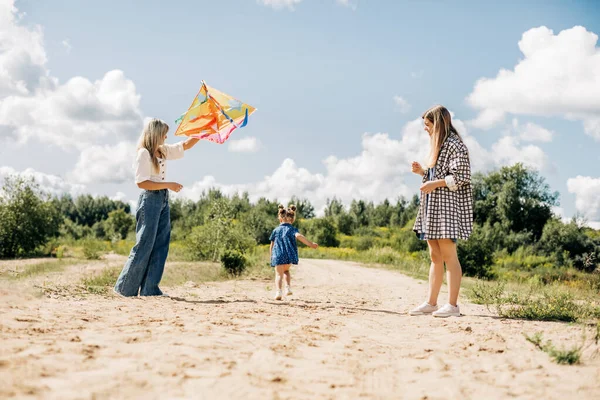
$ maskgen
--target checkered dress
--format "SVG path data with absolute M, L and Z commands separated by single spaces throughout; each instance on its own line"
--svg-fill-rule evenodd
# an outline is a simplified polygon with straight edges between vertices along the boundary
M 421 196 L 419 209 L 413 229 L 420 238 L 433 240 L 446 238 L 455 239 L 468 239 L 472 231 L 473 223 L 473 196 L 471 182 L 471 173 L 468 149 L 457 134 L 451 133 L 443 144 L 439 154 L 437 162 L 433 170 L 433 176 L 431 180 L 445 179 L 447 187 L 438 188 L 429 194 Z M 423 179 L 423 183 L 428 182 L 430 173 L 426 173 Z

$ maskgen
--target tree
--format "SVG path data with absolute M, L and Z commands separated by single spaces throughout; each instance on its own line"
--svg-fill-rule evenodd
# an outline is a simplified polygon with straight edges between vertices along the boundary
M 401 196 L 397 201 L 395 205 L 391 207 L 390 226 L 395 226 L 404 227 L 408 221 L 408 217 L 406 212 L 408 204 L 407 200 Z
M 90 195 L 83 195 L 76 198 L 74 203 L 75 207 L 75 211 L 74 216 L 75 220 L 78 224 L 90 227 L 99 222 L 107 219 L 110 212 L 119 209 L 123 209 L 126 213 L 130 213 L 130 206 L 124 202 L 112 200 L 105 196 L 95 198 Z
M 207 215 L 205 224 L 192 229 L 192 232 L 187 243 L 193 258 L 198 259 L 209 259 L 213 261 L 218 261 L 225 250 L 234 250 L 243 254 L 256 244 L 256 243 L 243 228 L 241 224 L 234 223 L 233 217 L 234 211 L 227 198 L 220 198 L 213 201 L 212 205 Z
M 347 235 L 352 235 L 353 231 L 354 222 L 355 222 L 353 217 L 345 212 L 344 212 L 337 215 L 336 220 L 337 225 L 339 232 L 344 234 Z
M 585 229 L 579 226 L 574 220 L 567 224 L 562 223 L 559 219 L 551 219 L 545 226 L 540 240 L 537 245 L 545 254 L 554 254 L 560 263 L 566 263 L 565 254 L 573 261 L 573 264 L 576 268 L 592 272 L 596 267 L 595 259 L 596 255 L 596 246 L 590 237 L 585 233 Z
M 326 207 L 324 212 L 326 217 L 334 217 L 344 213 L 344 207 L 342 202 L 335 197 L 332 199 L 327 199 Z
M 244 215 L 242 222 L 247 228 L 254 239 L 259 244 L 269 244 L 270 233 L 276 228 L 279 222 L 276 217 L 269 215 L 262 211 L 254 207 L 250 212 Z
M 499 222 L 508 229 L 514 232 L 528 231 L 532 233 L 534 241 L 540 238 L 545 224 L 552 216 L 552 207 L 558 205 L 558 192 L 552 192 L 542 176 L 536 171 L 527 168 L 519 163 L 512 166 L 503 168 L 486 176 L 482 174 L 474 174 L 472 180 L 474 191 L 474 220 L 481 225 L 487 222 L 492 224 Z
M 111 239 L 125 239 L 130 231 L 132 231 L 135 225 L 135 221 L 132 215 L 126 212 L 122 209 L 116 209 L 118 210 L 111 211 L 106 221 L 105 222 L 105 226 L 107 233 Z
M 374 208 L 372 216 L 372 224 L 378 227 L 384 227 L 389 225 L 391 220 L 392 212 L 393 211 L 391 206 L 389 200 L 385 199 L 385 200 Z
M 369 225 L 369 217 L 367 209 L 367 205 L 365 201 L 361 200 L 353 200 L 350 207 L 350 214 L 354 219 L 355 223 L 355 227 L 361 227 Z
M 292 196 L 289 203 L 295 205 L 297 209 L 296 212 L 298 219 L 310 219 L 315 217 L 314 208 L 308 199 L 300 199 L 296 196 Z
M 337 230 L 333 218 L 329 217 L 317 218 L 303 224 L 303 226 L 306 230 L 307 237 L 321 246 L 328 247 L 338 247 L 340 243 L 337 237 Z
M 11 257 L 22 256 L 30 254 L 40 246 L 46 243 L 49 239 L 58 235 L 61 218 L 60 214 L 48 195 L 41 191 L 39 185 L 31 178 L 26 178 L 18 176 L 10 176 L 5 179 L 0 198 L 0 257 Z

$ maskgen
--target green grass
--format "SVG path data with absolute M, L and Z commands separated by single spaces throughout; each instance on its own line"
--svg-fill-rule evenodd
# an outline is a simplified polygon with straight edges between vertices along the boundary
M 505 318 L 545 321 L 580 322 L 600 318 L 600 306 L 588 299 L 579 302 L 568 289 L 559 285 L 546 286 L 538 284 L 508 284 L 504 282 L 493 282 L 475 281 L 466 291 L 467 297 L 477 304 L 484 304 L 489 308 L 494 307 L 498 315 Z
M 527 341 L 535 345 L 539 349 L 548 354 L 556 363 L 569 365 L 580 364 L 582 353 L 582 347 L 580 346 L 569 349 L 558 349 L 548 340 L 545 344 L 543 341 L 543 334 L 539 332 L 531 336 L 525 336 Z
M 24 279 L 39 275 L 50 273 L 63 271 L 66 267 L 79 264 L 85 261 L 82 260 L 72 259 L 67 260 L 61 259 L 63 260 L 51 260 L 28 265 L 21 270 L 0 272 L 0 278 L 7 279 Z
M 232 278 L 223 268 L 220 264 L 211 262 L 169 261 L 166 266 L 164 275 L 160 285 L 167 287 L 181 286 L 188 282 L 198 283 L 205 282 L 224 281 Z M 96 274 L 84 278 L 82 283 L 86 291 L 93 294 L 105 294 L 110 292 L 115 284 L 121 270 L 121 266 L 107 268 Z M 262 249 L 258 249 L 246 255 L 248 267 L 238 279 L 271 279 L 273 272 L 268 263 L 268 247 L 266 252 Z
M 109 289 L 113 287 L 119 275 L 121 268 L 119 267 L 111 267 L 103 270 L 98 274 L 95 274 L 84 278 L 82 282 L 83 285 L 88 292 L 94 294 L 103 294 L 108 293 Z
M 371 248 L 365 251 L 360 251 L 350 248 L 321 248 L 314 249 L 303 247 L 299 249 L 299 254 L 301 258 L 318 259 L 328 259 L 359 262 L 368 267 L 375 267 L 398 271 L 415 278 L 422 279 L 427 279 L 429 271 L 429 261 L 425 257 L 424 252 L 402 253 L 397 251 L 389 247 L 377 248 Z

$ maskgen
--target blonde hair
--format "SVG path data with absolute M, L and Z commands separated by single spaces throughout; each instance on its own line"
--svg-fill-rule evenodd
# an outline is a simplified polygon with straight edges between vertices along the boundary
M 278 217 L 282 220 L 289 220 L 293 223 L 295 221 L 296 215 L 296 206 L 294 205 L 289 205 L 287 209 L 281 204 L 279 206 L 278 213 Z
M 140 138 L 138 145 L 138 149 L 145 148 L 150 154 L 152 164 L 156 172 L 159 170 L 159 165 L 158 158 L 164 158 L 165 154 L 162 146 L 164 142 L 164 138 L 170 128 L 165 122 L 159 119 L 152 119 L 145 127 Z
M 423 113 L 422 118 L 424 120 L 426 119 L 432 123 L 433 127 L 430 139 L 431 146 L 427 162 L 427 167 L 434 167 L 436 163 L 442 146 L 448 137 L 452 133 L 456 134 L 459 138 L 461 140 L 460 136 L 454 126 L 452 125 L 450 112 L 443 105 L 436 105 Z

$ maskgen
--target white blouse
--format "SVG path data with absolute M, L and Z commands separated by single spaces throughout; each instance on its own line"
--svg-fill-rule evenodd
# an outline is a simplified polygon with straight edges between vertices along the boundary
M 154 182 L 165 182 L 166 178 L 166 160 L 173 160 L 182 158 L 184 155 L 183 141 L 175 144 L 165 144 L 162 146 L 165 153 L 165 159 L 158 158 L 159 164 L 159 171 L 155 170 L 152 164 L 150 154 L 146 148 L 140 148 L 137 153 L 135 164 L 135 180 L 136 184 L 148 180 Z

